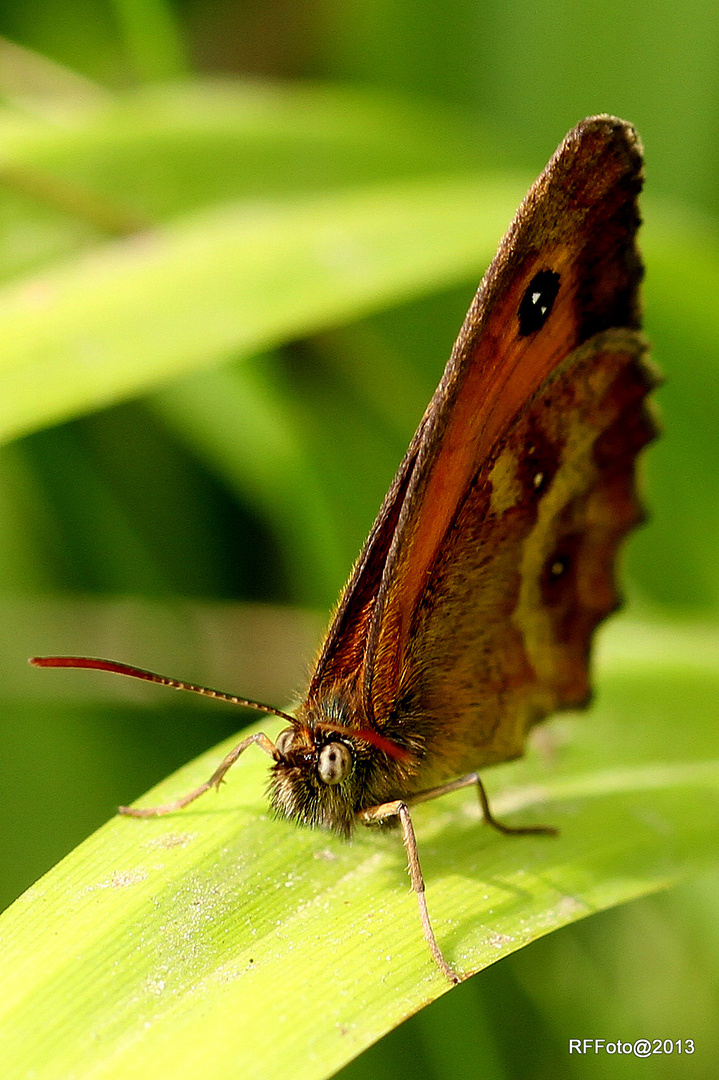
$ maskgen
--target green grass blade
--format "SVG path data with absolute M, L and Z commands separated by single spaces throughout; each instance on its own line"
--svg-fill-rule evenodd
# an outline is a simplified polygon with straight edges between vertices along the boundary
M 122 30 L 127 50 L 131 56 L 136 75 L 145 80 L 177 79 L 186 73 L 186 64 L 180 30 L 172 5 L 165 0 L 113 0 L 112 5 L 116 19 Z
M 0 336 L 4 342 L 0 368 L 0 438 L 5 439 L 147 390 L 167 380 L 232 355 L 246 355 L 479 273 L 516 204 L 522 188 L 507 182 L 479 181 L 462 177 L 312 197 L 281 204 L 245 204 L 211 210 L 160 231 L 113 245 L 0 291 Z
M 249 500 L 272 526 L 281 543 L 297 603 L 311 603 L 317 596 L 330 605 L 335 596 L 327 594 L 327 582 L 341 582 L 347 570 L 337 535 L 337 523 L 317 475 L 304 454 L 303 436 L 256 366 L 248 362 L 186 376 L 148 399 L 148 406 L 176 432 L 193 446 L 194 451 L 243 498 Z
M 393 1026 L 448 989 L 428 958 L 408 886 L 399 836 L 361 832 L 352 845 L 269 818 L 262 796 L 267 763 L 259 752 L 241 759 L 221 792 L 166 820 L 112 820 L 30 890 L 0 920 L 3 962 L 0 998 L 0 1055 L 6 1080 L 32 1075 L 34 1080 L 196 1078 L 211 1063 L 215 1076 L 319 1078 L 330 1074 Z M 719 809 L 719 752 L 716 719 L 719 645 L 704 629 L 621 625 L 616 635 L 608 635 L 598 704 L 590 716 L 554 721 L 541 756 L 535 748 L 524 760 L 486 774 L 496 812 L 513 822 L 542 821 L 560 826 L 559 838 L 504 838 L 482 829 L 471 793 L 464 792 L 416 809 L 415 819 L 435 929 L 450 960 L 464 973 L 475 971 L 554 929 L 602 909 L 665 887 L 713 858 Z M 159 786 L 143 803 L 167 799 L 204 779 L 224 751 L 218 747 Z
M 74 94 L 75 109 L 63 125 L 39 122 L 24 111 L 0 110 L 0 166 L 12 175 L 31 173 L 81 185 L 101 196 L 121 201 L 152 222 L 163 221 L 202 206 L 246 197 L 265 198 L 461 171 L 499 169 L 508 159 L 501 142 L 478 122 L 467 123 L 461 115 L 378 90 L 329 84 L 225 79 L 149 86 L 112 100 L 89 96 L 84 110 Z

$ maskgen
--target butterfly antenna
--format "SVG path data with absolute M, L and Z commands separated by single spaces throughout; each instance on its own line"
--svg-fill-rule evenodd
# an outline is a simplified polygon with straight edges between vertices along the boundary
M 150 682 L 180 690 L 186 690 L 200 695 L 253 709 L 280 717 L 293 724 L 296 720 L 286 713 L 271 706 L 211 688 L 168 677 L 140 668 L 114 661 L 99 658 L 66 656 L 52 656 L 50 657 L 34 657 L 29 660 L 30 665 L 40 667 L 63 668 L 61 667 L 92 669 L 110 672 Z

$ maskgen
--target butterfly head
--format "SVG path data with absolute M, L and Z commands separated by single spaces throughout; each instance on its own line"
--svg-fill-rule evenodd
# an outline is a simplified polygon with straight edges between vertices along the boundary
M 276 741 L 277 756 L 270 778 L 270 798 L 273 810 L 280 816 L 290 818 L 311 826 L 327 827 L 346 835 L 353 830 L 358 783 L 357 752 L 350 737 L 341 737 L 335 732 L 297 724 L 282 731 Z
M 412 757 L 408 751 L 373 728 L 350 724 L 339 706 L 329 709 L 325 703 L 321 709 L 302 708 L 292 726 L 284 729 L 275 740 L 276 756 L 270 779 L 269 791 L 272 808 L 280 816 L 290 818 L 306 825 L 329 828 L 343 835 L 353 832 L 357 812 L 386 798 L 386 786 L 389 776 L 412 767 Z

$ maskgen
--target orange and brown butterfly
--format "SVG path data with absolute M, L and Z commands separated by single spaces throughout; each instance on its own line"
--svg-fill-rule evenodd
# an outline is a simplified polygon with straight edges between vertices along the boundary
M 288 725 L 275 741 L 256 733 L 240 742 L 203 786 L 166 806 L 122 811 L 144 817 L 177 811 L 219 782 L 246 747 L 256 743 L 272 757 L 270 799 L 277 814 L 349 835 L 355 825 L 400 820 L 424 932 L 437 965 L 454 982 L 458 977 L 443 956 L 431 927 L 409 806 L 460 787 L 475 785 L 487 822 L 507 832 L 544 831 L 501 826 L 492 816 L 476 770 L 521 755 L 530 727 L 557 710 L 585 706 L 590 696 L 589 661 L 592 631 L 618 604 L 614 567 L 621 541 L 643 519 L 634 481 L 637 454 L 656 432 L 645 396 L 657 382 L 640 329 L 639 287 L 643 271 L 635 240 L 640 220 L 636 202 L 643 180 L 642 146 L 631 124 L 609 116 L 596 116 L 572 130 L 529 191 L 478 290 L 436 392 L 405 455 L 335 612 L 304 697 L 296 715 L 110 661 L 67 657 L 35 658 L 39 666 L 82 666 L 112 670 L 258 707 L 286 718 Z

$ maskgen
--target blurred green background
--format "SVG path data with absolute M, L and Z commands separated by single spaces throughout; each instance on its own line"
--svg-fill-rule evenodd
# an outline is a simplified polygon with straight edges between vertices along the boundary
M 573 4 L 566 0 L 373 0 L 246 0 L 81 0 L 0 4 L 0 317 L 0 738 L 0 903 L 7 904 L 102 821 L 176 766 L 241 726 L 236 711 L 87 675 L 29 671 L 30 653 L 74 651 L 107 655 L 285 705 L 299 686 L 321 628 L 445 362 L 477 282 L 520 196 L 568 129 L 586 114 L 611 111 L 635 122 L 646 146 L 646 325 L 667 381 L 659 396 L 667 435 L 647 455 L 645 475 L 653 522 L 630 543 L 625 569 L 631 612 L 704 624 L 710 641 L 719 609 L 719 450 L 717 355 L 719 337 L 719 5 L 705 0 Z M 567 1037 L 687 1037 L 716 1049 L 719 943 L 716 927 L 718 869 L 667 894 L 593 917 L 509 957 L 427 1009 L 347 1068 L 345 1078 L 603 1076 L 601 1064 L 567 1057 Z M 704 1052 L 685 1074 L 713 1077 L 716 1063 Z M 679 1066 L 652 1060 L 641 1067 L 651 1075 L 680 1075 Z

